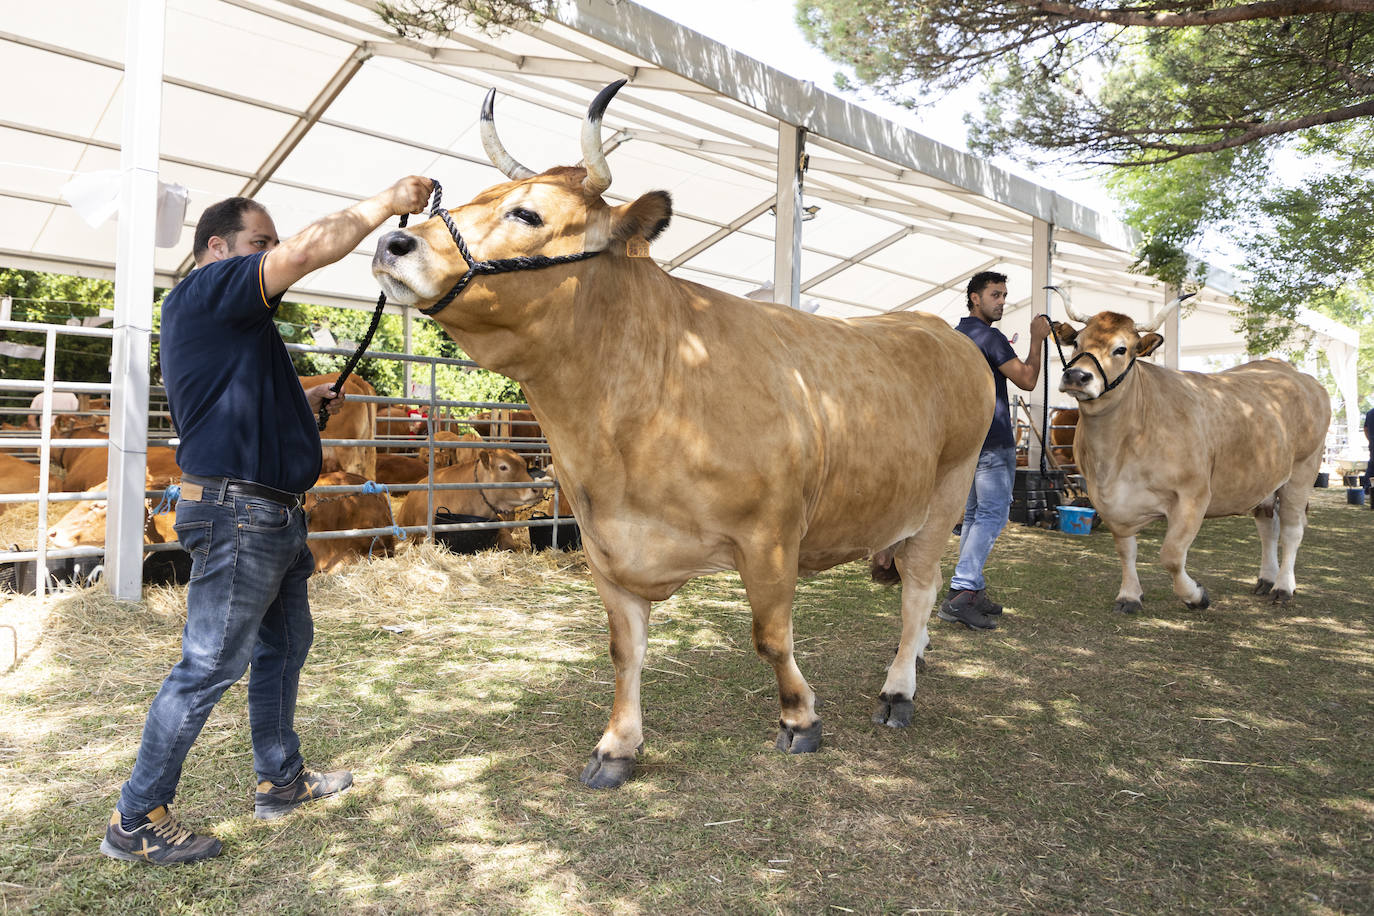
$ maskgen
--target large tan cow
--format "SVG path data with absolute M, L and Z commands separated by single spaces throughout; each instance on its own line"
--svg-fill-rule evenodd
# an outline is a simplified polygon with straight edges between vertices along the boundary
M 1254 513 L 1261 540 L 1261 567 L 1255 592 L 1286 602 L 1295 590 L 1294 563 L 1303 534 L 1309 497 L 1321 458 L 1330 417 L 1329 396 L 1315 379 L 1276 359 L 1257 360 L 1216 374 L 1176 371 L 1139 360 L 1161 346 L 1163 337 L 1155 331 L 1181 299 L 1144 326 L 1123 315 L 1105 311 L 1086 319 L 1067 308 L 1070 319 L 1087 323 L 1081 330 L 1063 322 L 1054 324 L 1058 339 L 1074 348 L 1058 389 L 1079 401 L 1079 416 L 1073 449 L 1091 501 L 1114 536 L 1123 576 L 1113 610 L 1139 612 L 1142 592 L 1136 570 L 1136 534 L 1154 519 L 1168 520 L 1161 551 L 1161 563 L 1172 575 L 1174 592 L 1190 608 L 1207 608 L 1209 595 L 1185 570 L 1187 551 L 1205 518 Z
M 435 471 L 434 482 L 444 484 L 477 483 L 507 483 L 532 482 L 524 457 L 509 449 L 477 449 L 475 455 L 465 451 L 463 462 Z M 434 505 L 456 514 L 496 519 L 499 513 L 513 511 L 537 500 L 543 491 L 532 488 L 504 488 L 444 490 L 434 493 Z M 403 527 L 427 525 L 428 494 L 424 489 L 407 492 L 398 515 L 398 523 Z M 429 481 L 428 474 L 420 482 Z
M 331 414 L 321 437 L 327 439 L 375 439 L 376 430 L 377 404 L 347 399 L 337 412 Z M 375 480 L 376 468 L 376 448 L 372 446 L 324 446 L 323 451 L 325 469 L 338 468 L 347 472 L 360 475 L 366 480 Z M 345 395 L 377 395 L 374 387 L 356 374 L 350 374 L 345 381 L 343 390 Z M 299 378 L 302 386 L 306 390 L 321 384 L 333 384 L 339 373 Z
M 815 751 L 822 740 L 813 694 L 794 659 L 791 609 L 797 578 L 892 547 L 904 581 L 901 646 L 888 670 L 875 719 L 897 727 L 910 723 L 918 660 L 928 642 L 926 626 L 940 579 L 939 559 L 964 505 L 994 404 L 992 374 L 976 345 L 936 316 L 912 312 L 841 321 L 745 299 L 671 277 L 644 253 L 672 216 L 670 197 L 659 190 L 614 207 L 601 198 L 612 178 L 600 145 L 601 115 L 619 83 L 611 85 L 591 105 L 583 131 L 584 166 L 535 173 L 511 159 L 494 133 L 490 95 L 480 125 L 489 156 L 512 181 L 488 189 L 450 215 L 479 267 L 469 268 L 440 218 L 382 236 L 374 258 L 373 273 L 391 300 L 425 307 L 477 363 L 519 381 L 558 461 L 564 492 L 581 526 L 588 565 L 608 614 L 616 687 L 610 722 L 580 778 L 590 787 L 616 787 L 630 777 L 643 738 L 640 688 L 651 602 L 666 599 L 693 576 L 738 568 L 752 609 L 755 650 L 775 669 L 781 710 L 777 748 L 790 753 Z

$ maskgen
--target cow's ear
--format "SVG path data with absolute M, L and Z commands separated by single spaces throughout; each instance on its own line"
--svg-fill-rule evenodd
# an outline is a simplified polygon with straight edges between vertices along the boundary
M 1066 322 L 1052 322 L 1052 326 L 1056 337 L 1061 345 L 1072 345 L 1076 339 L 1079 330 Z
M 652 242 L 670 224 L 672 213 L 671 197 L 667 191 L 650 191 L 633 202 L 612 208 L 612 238 L 618 241 L 626 241 L 636 236 Z
M 491 453 L 489 449 L 480 449 L 478 452 L 478 456 L 481 463 L 485 468 L 490 468 L 491 464 Z
M 1136 353 L 1137 357 L 1146 357 L 1164 343 L 1164 339 L 1161 335 L 1152 332 L 1146 334 L 1141 337 L 1137 344 Z

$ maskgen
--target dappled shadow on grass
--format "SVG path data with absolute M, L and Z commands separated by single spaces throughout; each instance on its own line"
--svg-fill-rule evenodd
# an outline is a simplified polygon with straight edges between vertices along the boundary
M 180 624 L 173 611 L 60 610 L 44 633 L 45 646 L 5 683 L 6 745 L 23 748 L 3 782 L 5 899 L 35 909 L 339 912 L 821 912 L 832 906 L 868 913 L 921 908 L 970 912 L 1249 911 L 1361 912 L 1374 874 L 1370 715 L 1374 624 L 1365 583 L 1331 571 L 1374 550 L 1374 538 L 1336 507 L 1320 507 L 1299 565 L 1299 596 L 1285 610 L 1248 595 L 1259 551 L 1249 519 L 1209 521 L 1192 556 L 1216 603 L 1203 613 L 1183 609 L 1155 561 L 1159 532 L 1141 537 L 1146 609 L 1138 618 L 1109 613 L 1119 576 L 1110 539 L 1010 528 L 994 552 L 988 582 L 1008 610 L 1002 629 L 977 633 L 937 622 L 911 729 L 891 730 L 868 721 L 898 634 L 898 593 L 869 584 L 859 563 L 806 580 L 797 594 L 797 657 L 819 697 L 826 742 L 820 753 L 789 758 L 771 749 L 778 709 L 773 676 L 749 648 L 749 613 L 736 575 L 700 579 L 654 610 L 644 690 L 646 746 L 636 778 L 616 792 L 589 792 L 575 778 L 608 718 L 612 690 L 603 611 L 582 571 L 469 573 L 450 560 L 322 585 L 316 595 L 318 638 L 302 691 L 300 727 L 312 761 L 353 767 L 359 785 L 343 798 L 266 825 L 248 815 L 251 774 L 241 687 L 232 688 L 188 761 L 179 810 L 227 840 L 226 858 L 173 873 L 126 867 L 95 853 L 104 820 L 131 759 L 143 713 L 174 652 Z

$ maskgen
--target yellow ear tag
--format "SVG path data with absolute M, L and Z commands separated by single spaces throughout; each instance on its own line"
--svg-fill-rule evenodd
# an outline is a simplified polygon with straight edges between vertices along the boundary
M 626 241 L 626 253 L 629 258 L 646 258 L 650 257 L 650 249 L 649 242 L 642 237 L 636 236 Z

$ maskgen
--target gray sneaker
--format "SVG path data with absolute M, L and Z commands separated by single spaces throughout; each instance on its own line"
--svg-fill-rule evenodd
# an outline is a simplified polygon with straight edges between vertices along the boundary
M 114 810 L 99 850 L 109 857 L 129 861 L 144 862 L 154 865 L 170 865 L 191 863 L 219 855 L 222 850 L 222 843 L 213 837 L 196 834 L 181 824 L 166 806 L 159 806 L 147 815 L 142 823 L 129 832 L 123 829 L 120 811 Z
M 322 773 L 318 773 L 303 769 L 293 781 L 285 786 L 277 786 L 269 781 L 259 782 L 255 795 L 254 816 L 259 819 L 277 819 L 304 803 L 337 795 L 352 786 L 352 773 L 344 770 Z
M 998 624 L 992 617 L 978 608 L 978 592 L 964 590 L 957 592 L 954 596 L 945 600 L 938 609 L 937 616 L 942 620 L 960 623 L 969 628 L 986 629 L 995 629 Z
M 986 615 L 994 616 L 1003 614 L 1003 606 L 994 602 L 987 596 L 986 589 L 976 591 L 977 598 L 977 602 L 976 606 L 978 611 Z M 947 594 L 947 601 L 954 598 L 958 594 L 960 590 L 951 588 Z

